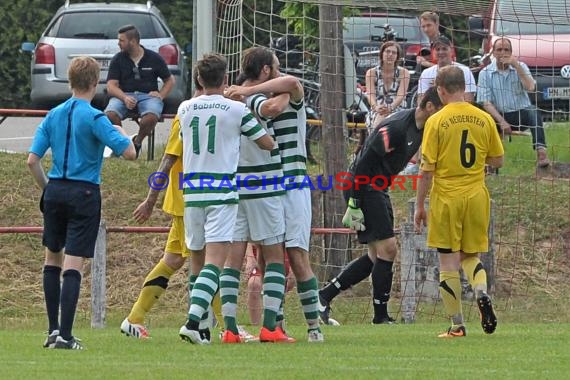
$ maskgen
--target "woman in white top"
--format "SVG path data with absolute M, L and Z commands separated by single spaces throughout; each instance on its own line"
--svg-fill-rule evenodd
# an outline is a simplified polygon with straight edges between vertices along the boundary
M 404 67 L 398 65 L 402 56 L 402 51 L 400 45 L 394 41 L 388 41 L 382 45 L 379 53 L 380 57 L 380 65 L 367 70 L 365 79 L 368 97 L 370 104 L 369 126 L 373 127 L 389 114 L 402 108 L 406 108 L 406 95 L 408 90 L 410 79 L 409 71 Z

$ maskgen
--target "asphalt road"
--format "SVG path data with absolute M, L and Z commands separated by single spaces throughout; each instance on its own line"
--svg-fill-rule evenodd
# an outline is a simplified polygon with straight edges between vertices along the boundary
M 36 129 L 42 119 L 41 117 L 7 117 L 0 125 L 0 151 L 5 152 L 27 152 L 30 146 Z M 158 123 L 155 129 L 155 148 L 166 144 L 170 130 L 172 119 L 165 119 L 164 122 Z M 131 135 L 138 132 L 138 125 L 131 120 L 124 120 L 123 125 L 128 134 Z M 146 159 L 146 153 L 147 143 L 145 139 L 143 143 L 142 153 L 139 159 Z M 155 155 L 155 160 L 160 158 Z

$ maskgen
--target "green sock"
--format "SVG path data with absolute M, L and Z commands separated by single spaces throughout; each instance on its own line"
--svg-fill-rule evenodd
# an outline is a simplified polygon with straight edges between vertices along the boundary
M 189 312 L 189 323 L 199 323 L 203 316 L 207 311 L 209 306 L 218 287 L 220 272 L 216 266 L 212 264 L 208 264 L 204 266 L 199 275 L 192 290 L 191 304 Z M 210 285 L 213 283 L 213 287 Z
M 283 300 L 285 289 L 285 272 L 284 265 L 280 263 L 271 263 L 266 266 L 263 282 L 263 326 L 271 331 L 275 330 L 276 324 L 276 318 Z
M 318 310 L 318 283 L 316 277 L 312 277 L 312 278 L 304 282 L 298 282 L 297 286 L 297 290 L 303 309 L 303 311 L 309 330 L 319 329 Z
M 240 271 L 232 268 L 227 267 L 223 269 L 220 278 L 220 292 L 223 318 L 226 329 L 236 334 L 239 333 L 236 320 L 237 314 L 237 303 L 240 281 Z

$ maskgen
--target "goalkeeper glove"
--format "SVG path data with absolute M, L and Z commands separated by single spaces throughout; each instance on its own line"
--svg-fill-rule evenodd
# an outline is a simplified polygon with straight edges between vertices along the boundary
M 362 210 L 360 209 L 358 200 L 351 197 L 348 202 L 348 206 L 346 211 L 343 217 L 342 222 L 345 227 L 351 228 L 357 231 L 365 231 L 364 216 Z

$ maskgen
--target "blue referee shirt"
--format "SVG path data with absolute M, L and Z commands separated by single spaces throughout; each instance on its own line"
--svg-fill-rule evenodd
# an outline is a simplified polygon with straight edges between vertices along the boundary
M 29 152 L 35 154 L 41 158 L 50 147 L 52 151 L 52 165 L 48 173 L 48 179 L 64 179 L 90 182 L 96 184 L 100 184 L 101 180 L 100 176 L 103 158 L 103 152 L 106 145 L 110 147 L 116 155 L 121 155 L 129 145 L 130 140 L 115 129 L 105 114 L 91 106 L 87 101 L 76 98 L 71 98 L 50 111 L 43 120 L 37 129 Z

